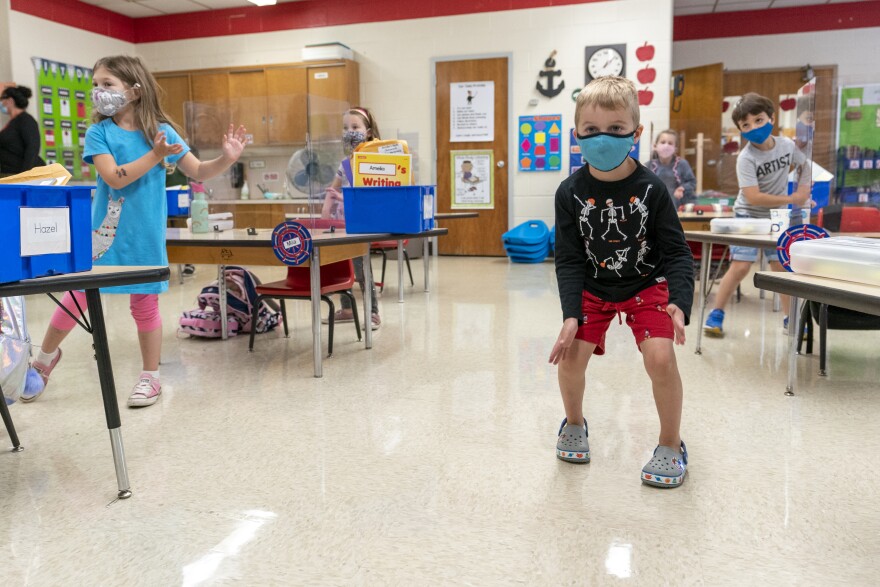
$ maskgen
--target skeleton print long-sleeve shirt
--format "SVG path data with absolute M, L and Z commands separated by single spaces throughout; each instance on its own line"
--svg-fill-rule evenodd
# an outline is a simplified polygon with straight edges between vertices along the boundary
M 664 280 L 668 282 L 670 301 L 683 311 L 688 323 L 694 295 L 693 257 L 684 235 L 673 200 L 663 182 L 639 163 L 635 172 L 623 180 L 612 182 L 599 181 L 590 174 L 588 166 L 584 166 L 560 184 L 555 197 L 556 225 L 556 243 L 555 260 L 558 285 L 564 319 L 575 318 L 582 322 L 582 295 L 584 290 L 607 302 L 620 302 L 631 298 L 640 291 Z

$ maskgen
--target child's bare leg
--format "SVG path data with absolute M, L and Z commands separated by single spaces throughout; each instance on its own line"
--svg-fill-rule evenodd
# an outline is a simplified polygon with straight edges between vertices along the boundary
M 751 268 L 752 263 L 747 261 L 732 261 L 727 272 L 722 278 L 717 291 L 714 306 L 717 309 L 724 309 L 731 296 L 735 292 L 737 287 L 748 274 Z
M 558 363 L 558 379 L 568 425 L 583 425 L 583 398 L 585 390 L 585 371 L 596 345 L 575 338 L 563 359 Z
M 144 371 L 155 371 L 159 370 L 159 363 L 161 352 L 162 332 L 162 328 L 160 327 L 150 331 L 139 331 L 138 336 L 142 357 Z
M 55 352 L 66 337 L 70 332 L 70 330 L 63 330 L 51 325 L 47 329 L 46 334 L 44 335 L 41 347 L 42 352 L 50 355 Z
M 642 342 L 640 347 L 643 356 L 643 360 L 647 373 L 651 379 L 655 403 L 660 421 L 660 435 L 658 444 L 670 447 L 678 451 L 681 443 L 680 430 L 683 391 L 681 379 L 678 369 L 672 340 L 664 338 L 648 338 Z

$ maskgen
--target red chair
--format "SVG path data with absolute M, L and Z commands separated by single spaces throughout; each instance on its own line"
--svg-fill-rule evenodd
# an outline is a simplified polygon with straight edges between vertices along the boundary
M 880 207 L 870 205 L 862 206 L 844 206 L 840 204 L 833 204 L 819 210 L 818 219 L 818 224 L 834 232 L 880 232 Z
M 325 265 L 320 268 L 321 299 L 329 306 L 328 356 L 332 356 L 334 335 L 335 305 L 327 294 L 336 293 L 348 297 L 351 303 L 354 322 L 359 342 L 362 338 L 356 300 L 350 290 L 355 282 L 355 275 L 351 259 Z M 254 308 L 254 321 L 263 298 L 274 298 L 280 301 L 285 337 L 289 336 L 285 304 L 285 300 L 290 299 L 311 300 L 310 268 L 290 266 L 285 280 L 262 284 L 256 288 L 257 298 Z M 252 329 L 249 342 L 249 351 L 253 351 L 255 329 Z
M 397 241 L 391 240 L 386 241 L 378 241 L 370 244 L 370 253 L 377 253 L 382 255 L 382 268 L 381 279 L 378 285 L 380 285 L 380 292 L 384 291 L 385 276 L 386 272 L 387 257 L 386 250 L 397 250 Z M 406 247 L 408 240 L 403 240 L 403 252 L 411 284 L 414 287 L 414 282 L 410 264 L 410 259 Z

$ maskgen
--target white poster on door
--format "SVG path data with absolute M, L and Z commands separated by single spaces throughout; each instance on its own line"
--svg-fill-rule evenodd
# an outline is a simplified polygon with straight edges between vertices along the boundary
M 454 82 L 450 84 L 450 142 L 481 142 L 494 140 L 494 81 L 476 81 L 474 82 Z

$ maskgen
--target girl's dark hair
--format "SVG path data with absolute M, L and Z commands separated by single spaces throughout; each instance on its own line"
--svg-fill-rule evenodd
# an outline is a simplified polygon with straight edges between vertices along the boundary
M 369 140 L 380 140 L 381 138 L 378 125 L 372 113 L 367 108 L 359 106 L 354 106 L 347 111 L 346 114 L 355 115 L 362 119 L 368 131 L 369 136 Z
M 749 93 L 744 95 L 734 108 L 731 115 L 734 123 L 739 127 L 739 123 L 745 119 L 747 115 L 757 116 L 759 114 L 764 113 L 773 118 L 775 111 L 773 102 L 767 98 L 756 93 Z
M 22 86 L 14 86 L 5 88 L 0 96 L 0 99 L 12 98 L 17 108 L 26 109 L 29 103 L 28 99 L 32 96 L 32 92 L 29 88 Z

